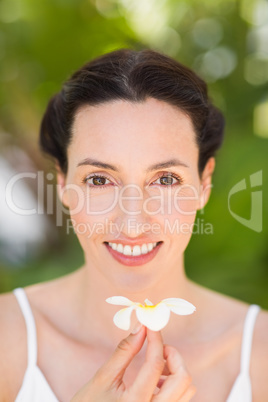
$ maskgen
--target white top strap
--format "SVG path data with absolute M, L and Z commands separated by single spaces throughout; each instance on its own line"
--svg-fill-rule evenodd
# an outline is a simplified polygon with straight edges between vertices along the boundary
M 251 351 L 254 328 L 257 315 L 261 308 L 257 305 L 250 305 L 250 306 L 247 313 L 244 325 L 242 344 L 241 351 L 241 372 L 245 373 L 249 373 L 250 363 Z
M 34 317 L 27 297 L 25 292 L 23 288 L 18 288 L 12 291 L 15 295 L 24 317 L 27 331 L 27 343 L 28 361 L 28 365 L 36 365 L 37 361 L 37 342 L 36 329 Z

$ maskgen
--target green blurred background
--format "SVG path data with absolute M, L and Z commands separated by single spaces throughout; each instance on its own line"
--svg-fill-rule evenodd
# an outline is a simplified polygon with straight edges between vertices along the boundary
M 101 54 L 122 47 L 137 49 L 149 47 L 166 53 L 192 68 L 208 82 L 210 94 L 217 106 L 222 109 L 226 117 L 226 137 L 222 148 L 218 154 L 212 194 L 209 204 L 198 216 L 199 233 L 194 234 L 186 253 L 186 269 L 189 277 L 203 285 L 268 309 L 268 279 L 267 216 L 268 208 L 266 200 L 268 184 L 267 172 L 268 126 L 268 2 L 264 0 L 184 0 L 39 0 L 0 0 L 0 7 L 0 178 L 7 169 L 6 181 L 16 172 L 44 172 L 45 195 L 39 196 L 38 202 L 46 206 L 49 190 L 56 201 L 54 166 L 38 151 L 38 133 L 40 121 L 48 100 L 61 86 L 71 73 L 87 61 Z M 60 276 L 79 267 L 84 259 L 78 243 L 72 232 L 67 235 L 65 227 L 57 226 L 55 215 L 49 210 L 43 221 L 24 221 L 25 230 L 19 239 L 19 226 L 13 216 L 12 223 L 7 220 L 8 213 L 0 212 L 0 292 L 9 291 L 17 286 L 22 286 Z M 254 230 L 240 223 L 230 212 L 228 205 L 228 197 L 232 187 L 245 178 L 246 188 L 231 196 L 230 203 L 232 212 L 246 219 L 250 219 L 252 199 L 250 191 L 260 191 L 263 207 L 260 202 L 254 206 L 261 214 L 261 221 Z M 24 184 L 35 198 L 39 190 L 35 180 L 27 178 Z M 250 175 L 261 171 L 258 186 L 250 189 Z M 0 211 L 6 199 L 3 184 L 0 196 Z M 27 239 L 26 230 L 30 233 L 32 227 L 37 230 L 34 239 Z M 206 225 L 211 225 L 214 233 L 204 234 Z M 22 198 L 21 194 L 17 194 L 20 203 Z

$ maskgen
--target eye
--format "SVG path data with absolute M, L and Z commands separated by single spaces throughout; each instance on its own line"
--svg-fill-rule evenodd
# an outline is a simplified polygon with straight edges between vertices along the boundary
M 92 174 L 94 175 L 87 176 L 83 181 L 91 187 L 104 187 L 108 185 L 113 183 L 106 177 L 98 174 Z
M 152 183 L 155 184 L 159 184 L 163 186 L 172 186 L 180 184 L 182 184 L 182 178 L 178 176 L 173 173 L 163 173 L 157 180 Z

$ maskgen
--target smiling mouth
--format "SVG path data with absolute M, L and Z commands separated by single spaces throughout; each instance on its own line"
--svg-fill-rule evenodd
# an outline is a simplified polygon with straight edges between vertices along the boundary
M 141 246 L 137 245 L 133 246 L 129 245 L 124 245 L 120 243 L 104 242 L 106 247 L 110 253 L 116 260 L 124 265 L 134 266 L 135 265 L 141 265 L 146 263 L 152 260 L 158 252 L 160 248 L 164 241 L 158 241 L 160 242 L 142 244 Z
M 145 255 L 152 251 L 159 244 L 163 242 L 145 243 L 140 246 L 138 245 L 133 246 L 129 245 L 124 245 L 120 243 L 106 242 L 105 243 L 114 250 L 118 252 L 127 256 L 134 256 Z

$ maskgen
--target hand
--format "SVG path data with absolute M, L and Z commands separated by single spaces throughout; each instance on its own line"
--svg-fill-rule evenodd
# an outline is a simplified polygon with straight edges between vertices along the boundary
M 72 398 L 71 402 L 168 402 L 188 402 L 195 393 L 195 387 L 191 385 L 191 378 L 185 367 L 182 359 L 177 350 L 173 347 L 163 344 L 161 333 L 152 331 L 142 326 L 136 334 L 131 334 L 120 342 L 110 359 L 99 369 L 91 380 Z M 124 374 L 126 369 L 134 357 L 140 350 L 146 338 L 147 333 L 148 346 L 146 352 L 145 361 L 132 385 L 127 388 L 123 381 Z

